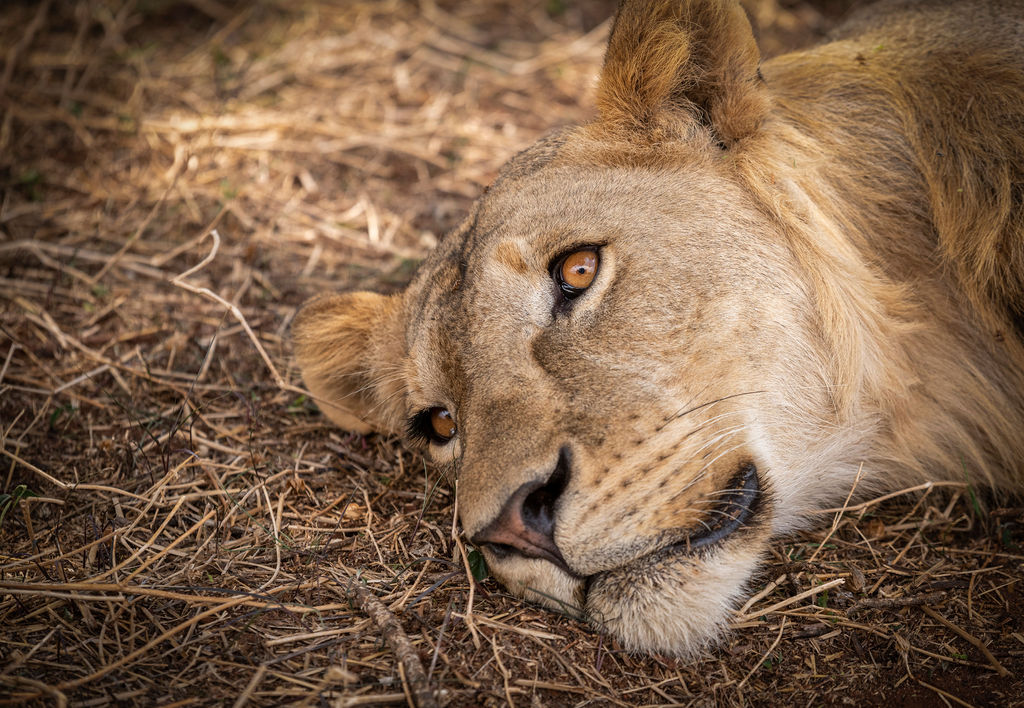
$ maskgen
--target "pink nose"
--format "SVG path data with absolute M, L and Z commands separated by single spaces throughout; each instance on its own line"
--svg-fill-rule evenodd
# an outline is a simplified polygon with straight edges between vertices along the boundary
M 529 558 L 541 558 L 549 561 L 567 572 L 572 573 L 554 541 L 557 502 L 568 481 L 568 454 L 563 450 L 554 472 L 545 480 L 535 480 L 522 485 L 507 500 L 498 516 L 481 531 L 471 538 L 471 542 L 477 545 L 489 544 L 496 554 L 501 555 L 513 552 Z

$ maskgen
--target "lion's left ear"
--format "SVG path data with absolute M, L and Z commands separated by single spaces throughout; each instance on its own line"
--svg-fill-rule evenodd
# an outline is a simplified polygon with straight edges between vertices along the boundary
M 323 413 L 337 425 L 356 432 L 400 432 L 404 400 L 403 368 L 405 360 L 401 295 L 382 295 L 367 291 L 319 296 L 302 307 L 292 327 L 292 335 L 297 362 L 306 385 Z
M 745 137 L 756 131 L 769 108 L 768 94 L 758 74 L 760 54 L 745 12 L 736 0 L 623 0 L 614 22 L 598 88 L 597 102 L 602 121 L 641 131 L 651 128 L 665 111 L 683 111 L 712 131 L 719 140 L 728 143 Z

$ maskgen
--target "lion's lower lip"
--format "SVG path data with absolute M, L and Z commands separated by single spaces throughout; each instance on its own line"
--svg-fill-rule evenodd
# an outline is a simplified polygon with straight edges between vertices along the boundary
M 690 551 L 709 546 L 721 541 L 743 526 L 755 513 L 760 496 L 760 485 L 756 467 L 749 462 L 741 468 L 718 498 L 709 518 L 703 522 L 697 532 L 689 535 L 683 540 L 670 545 L 666 550 L 677 551 Z

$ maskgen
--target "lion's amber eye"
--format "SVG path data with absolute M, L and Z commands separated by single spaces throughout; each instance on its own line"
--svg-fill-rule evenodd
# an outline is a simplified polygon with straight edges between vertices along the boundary
M 564 257 L 555 268 L 555 276 L 558 284 L 564 294 L 570 298 L 577 296 L 592 284 L 596 276 L 599 262 L 598 252 L 593 249 L 583 249 L 571 253 Z
M 431 428 L 435 436 L 441 441 L 446 441 L 454 437 L 456 430 L 455 423 L 449 410 L 440 407 L 436 407 L 429 410 Z

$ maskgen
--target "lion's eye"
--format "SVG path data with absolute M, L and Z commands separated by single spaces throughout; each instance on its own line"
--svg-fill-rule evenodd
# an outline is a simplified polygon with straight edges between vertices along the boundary
M 447 441 L 454 437 L 456 430 L 455 423 L 449 410 L 439 407 L 429 409 L 431 427 L 434 435 L 441 441 Z
M 599 255 L 596 249 L 588 248 L 569 253 L 557 261 L 552 271 L 554 279 L 565 297 L 569 299 L 577 297 L 593 283 L 597 273 L 599 262 Z
M 438 406 L 421 411 L 410 418 L 407 431 L 410 438 L 421 440 L 439 445 L 443 445 L 450 441 L 456 434 L 457 430 L 452 413 L 448 409 Z

